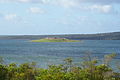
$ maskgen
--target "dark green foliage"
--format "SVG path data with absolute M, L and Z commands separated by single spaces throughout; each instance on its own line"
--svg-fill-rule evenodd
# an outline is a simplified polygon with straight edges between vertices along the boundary
M 0 56 L 0 64 L 3 64 L 4 62 L 3 57 Z
M 96 63 L 100 62 L 98 60 L 93 58 L 89 55 L 85 58 L 82 64 L 82 66 L 75 66 L 73 63 L 73 62 L 72 58 L 68 58 L 64 60 L 64 64 L 58 65 L 50 65 L 49 64 L 48 69 L 38 68 L 36 67 L 36 63 L 32 62 L 33 63 L 26 63 L 19 65 L 18 65 L 14 63 L 8 65 L 0 64 L 0 80 L 120 80 L 120 73 L 116 72 L 113 71 L 108 64 L 112 59 L 113 58 L 115 57 L 115 54 L 111 54 L 106 56 L 105 55 L 105 59 L 109 62 L 107 63 L 99 64 L 99 65 Z
M 5 80 L 7 76 L 8 70 L 6 66 L 0 64 L 0 80 Z

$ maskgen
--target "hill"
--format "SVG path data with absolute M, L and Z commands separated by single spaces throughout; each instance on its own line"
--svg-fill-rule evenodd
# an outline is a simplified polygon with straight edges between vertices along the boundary
M 58 35 L 16 35 L 6 36 L 8 35 L 4 36 L 0 36 L 0 39 L 26 39 L 31 40 L 40 39 L 48 37 L 52 37 L 50 38 L 54 37 L 59 38 L 64 38 L 76 40 L 120 40 L 120 32 L 112 32 L 110 33 L 106 33 L 92 34 L 72 34 Z

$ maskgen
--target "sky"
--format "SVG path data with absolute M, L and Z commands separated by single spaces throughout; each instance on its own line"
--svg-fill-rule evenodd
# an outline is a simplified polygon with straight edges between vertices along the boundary
M 62 34 L 89 34 L 98 33 L 115 32 L 119 32 L 120 30 L 120 0 L 0 0 L 0 35 L 35 35 Z

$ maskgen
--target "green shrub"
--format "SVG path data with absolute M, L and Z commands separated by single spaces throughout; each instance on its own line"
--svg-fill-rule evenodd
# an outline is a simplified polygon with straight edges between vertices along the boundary
M 120 80 L 120 73 L 116 72 L 113 71 L 108 64 L 112 59 L 114 57 L 113 54 L 111 55 L 107 55 L 106 60 L 107 61 L 109 62 L 107 64 L 103 63 L 104 64 L 98 64 L 99 61 L 89 56 L 84 62 L 83 60 L 82 66 L 74 66 L 72 58 L 68 58 L 64 60 L 64 64 L 56 65 L 50 65 L 49 64 L 48 69 L 38 68 L 36 67 L 36 63 L 32 62 L 33 63 L 26 63 L 18 65 L 14 63 L 8 65 L 0 64 L 0 80 Z

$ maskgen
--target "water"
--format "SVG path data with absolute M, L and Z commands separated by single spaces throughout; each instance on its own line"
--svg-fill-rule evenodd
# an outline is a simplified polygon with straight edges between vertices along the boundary
M 27 40 L 0 40 L 0 57 L 1 55 L 4 59 L 6 64 L 14 62 L 20 64 L 18 63 L 33 62 L 37 62 L 39 67 L 45 68 L 48 66 L 46 65 L 54 64 L 58 64 L 63 63 L 63 60 L 68 57 L 72 57 L 74 59 L 74 63 L 77 64 L 77 63 L 79 64 L 83 56 L 88 52 L 92 54 L 92 56 L 96 57 L 96 56 L 100 59 L 104 57 L 104 55 L 114 53 L 118 54 L 117 55 L 115 59 L 115 60 L 117 63 L 120 59 L 120 40 L 86 40 L 79 42 L 57 42 L 51 43 L 46 42 L 42 43 L 36 43 L 30 42 Z

